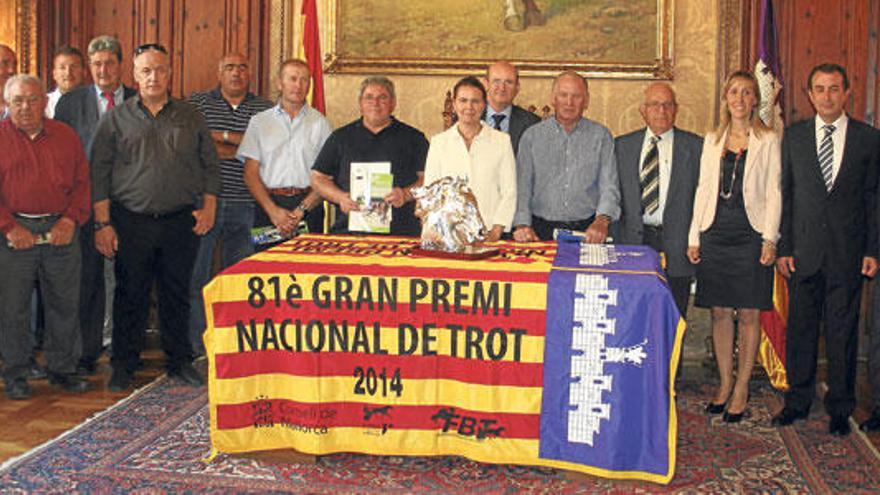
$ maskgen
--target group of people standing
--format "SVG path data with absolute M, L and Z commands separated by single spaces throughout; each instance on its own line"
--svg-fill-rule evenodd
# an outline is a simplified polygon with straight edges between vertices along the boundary
M 584 231 L 587 241 L 648 245 L 664 254 L 667 281 L 679 311 L 686 316 L 692 280 L 697 280 L 696 306 L 711 308 L 715 349 L 721 381 L 705 410 L 736 423 L 746 415 L 750 375 L 760 338 L 759 311 L 772 307 L 774 267 L 791 281 L 786 364 L 790 384 L 785 407 L 772 421 L 784 426 L 807 415 L 813 397 L 819 322 L 825 322 L 829 391 L 825 398 L 831 433 L 846 434 L 855 402 L 856 329 L 861 281 L 877 272 L 877 168 L 880 163 L 880 133 L 843 112 L 851 89 L 844 68 L 831 64 L 818 65 L 809 76 L 809 93 L 817 117 L 790 126 L 782 137 L 758 119 L 760 92 L 750 72 L 732 73 L 723 88 L 719 126 L 704 138 L 674 127 L 678 106 L 673 89 L 666 82 L 647 85 L 640 109 L 646 127 L 615 139 L 605 126 L 582 116 L 589 105 L 588 81 L 573 71 L 556 76 L 550 95 L 555 114 L 544 121 L 513 103 L 521 86 L 516 68 L 505 61 L 489 65 L 484 78 L 464 77 L 453 87 L 454 126 L 428 140 L 422 132 L 394 118 L 395 86 L 387 77 L 364 78 L 357 96 L 361 118 L 335 130 L 307 101 L 311 77 L 307 63 L 294 59 L 282 62 L 276 75 L 279 98 L 275 105 L 249 90 L 250 70 L 246 56 L 228 53 L 218 62 L 218 86 L 182 101 L 169 96 L 171 68 L 167 51 L 160 44 L 139 45 L 133 56 L 136 90 L 121 85 L 119 41 L 102 35 L 90 42 L 87 57 L 67 48 L 56 55 L 56 91 L 47 96 L 41 80 L 0 68 L 3 91 L 0 148 L 10 151 L 0 158 L 0 228 L 8 241 L 0 247 L 0 267 L 12 274 L 0 281 L 0 342 L 7 398 L 29 398 L 26 370 L 30 354 L 26 307 L 38 280 L 47 314 L 44 353 L 51 381 L 72 392 L 85 391 L 101 350 L 104 259 L 114 260 L 115 278 L 110 390 L 130 389 L 137 369 L 153 281 L 157 284 L 160 329 L 169 375 L 195 387 L 204 382 L 190 362 L 200 352 L 205 321 L 201 289 L 211 277 L 214 248 L 221 245 L 221 266 L 228 266 L 253 253 L 251 228 L 270 225 L 289 235 L 304 221 L 311 231 L 323 231 L 323 199 L 340 210 L 331 232 L 347 233 L 347 214 L 359 208 L 349 193 L 352 162 L 389 162 L 394 186 L 384 199 L 392 207 L 391 235 L 417 236 L 420 232 L 411 189 L 448 175 L 466 176 L 476 197 L 489 241 L 505 238 L 521 242 L 552 239 L 555 228 Z M 93 85 L 75 85 L 76 58 L 91 71 Z M 733 362 L 735 325 L 739 336 L 736 373 Z M 880 429 L 879 407 L 866 426 Z M 0 45 L 1 63 L 12 51 Z

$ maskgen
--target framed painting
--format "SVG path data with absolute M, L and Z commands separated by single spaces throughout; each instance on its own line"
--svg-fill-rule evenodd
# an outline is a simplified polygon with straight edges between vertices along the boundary
M 672 76 L 673 0 L 322 0 L 325 14 L 324 32 L 325 70 L 331 73 L 372 73 L 465 74 L 481 71 L 494 60 L 508 60 L 517 65 L 523 75 L 551 75 L 563 70 L 574 70 L 591 77 L 667 79 Z

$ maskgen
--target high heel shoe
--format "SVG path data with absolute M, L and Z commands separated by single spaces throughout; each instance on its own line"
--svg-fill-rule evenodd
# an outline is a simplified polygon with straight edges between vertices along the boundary
M 749 415 L 747 410 L 743 410 L 742 412 L 738 413 L 729 413 L 728 411 L 724 411 L 722 418 L 724 422 L 729 423 L 737 423 Z
M 706 413 L 714 415 L 724 412 L 727 404 L 727 401 L 721 404 L 717 404 L 710 402 L 705 407 Z

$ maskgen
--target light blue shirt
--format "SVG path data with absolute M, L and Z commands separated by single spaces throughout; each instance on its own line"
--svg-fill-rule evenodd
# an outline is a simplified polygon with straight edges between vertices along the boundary
M 608 129 L 597 122 L 582 118 L 569 134 L 554 117 L 532 126 L 526 130 L 521 139 L 517 156 L 517 209 L 513 225 L 531 225 L 532 215 L 551 221 L 568 221 L 585 220 L 596 214 L 604 214 L 617 221 L 620 213 L 620 191 L 613 139 Z
M 97 98 L 99 117 L 101 117 L 108 111 L 108 100 L 104 97 L 100 88 L 96 85 L 93 85 L 96 92 Z M 114 104 L 118 107 L 124 102 L 124 89 L 121 83 L 113 93 Z
M 252 117 L 238 149 L 237 158 L 243 162 L 247 159 L 252 159 L 260 163 L 260 178 L 268 189 L 287 187 L 304 188 L 309 186 L 311 168 L 318 154 L 331 131 L 329 123 L 323 115 L 305 104 L 295 118 L 291 118 L 279 104 Z
M 488 103 L 486 106 L 486 117 L 484 120 L 490 127 L 495 128 L 495 121 L 492 116 L 498 114 L 502 114 L 507 117 L 501 121 L 500 128 L 501 131 L 509 134 L 509 129 L 510 121 L 512 113 L 512 105 L 508 105 L 505 109 L 499 112 L 495 112 L 492 108 Z

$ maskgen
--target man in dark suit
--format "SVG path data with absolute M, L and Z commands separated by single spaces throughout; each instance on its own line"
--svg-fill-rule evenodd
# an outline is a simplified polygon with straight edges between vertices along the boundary
M 89 67 L 94 84 L 76 88 L 62 95 L 55 109 L 55 119 L 71 126 L 79 136 L 87 157 L 91 160 L 92 141 L 100 118 L 110 109 L 114 108 L 137 92 L 122 85 L 120 77 L 122 55 L 119 41 L 109 36 L 99 36 L 90 41 L 88 48 Z M 94 374 L 96 370 L 96 360 L 101 355 L 106 304 L 106 296 L 104 278 L 104 257 L 95 249 L 93 222 L 89 221 L 83 226 L 80 238 L 82 258 L 82 267 L 79 314 L 82 337 L 82 353 L 77 371 L 84 376 Z
M 488 66 L 486 77 L 488 104 L 482 118 L 491 127 L 509 134 L 515 155 L 518 150 L 520 138 L 527 128 L 539 122 L 540 118 L 533 113 L 513 104 L 520 88 L 517 70 L 511 63 L 500 61 Z
M 616 244 L 645 244 L 665 254 L 667 281 L 682 317 L 686 317 L 690 285 L 696 269 L 686 258 L 687 239 L 698 180 L 703 140 L 698 135 L 673 127 L 678 106 L 672 89 L 667 83 L 653 83 L 646 88 L 640 111 L 647 127 L 614 139 L 622 199 L 621 219 L 612 226 L 612 236 Z
M 782 185 L 783 205 L 777 267 L 783 275 L 790 278 L 790 303 L 786 339 L 786 372 L 790 388 L 785 397 L 785 408 L 771 420 L 774 426 L 785 426 L 807 416 L 814 393 L 819 327 L 820 318 L 825 322 L 828 391 L 825 396 L 825 408 L 830 416 L 829 433 L 843 436 L 850 432 L 848 419 L 855 406 L 856 353 L 860 295 L 864 276 L 873 277 L 877 270 L 877 213 L 875 207 L 878 166 L 880 162 L 880 135 L 875 129 L 846 115 L 844 108 L 850 95 L 849 82 L 844 68 L 835 64 L 823 64 L 813 68 L 808 78 L 808 95 L 817 113 L 816 117 L 796 123 L 785 130 L 782 146 Z

